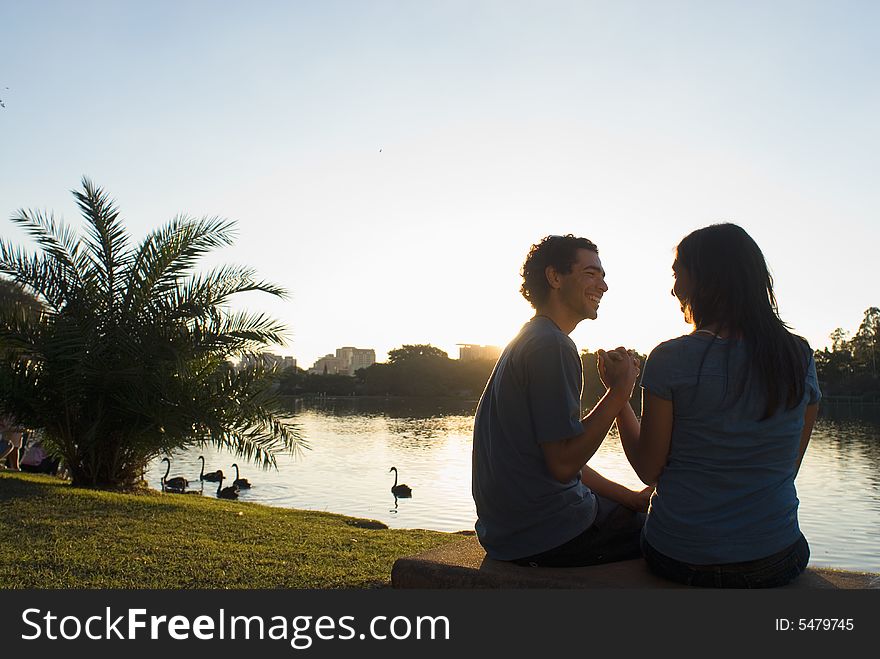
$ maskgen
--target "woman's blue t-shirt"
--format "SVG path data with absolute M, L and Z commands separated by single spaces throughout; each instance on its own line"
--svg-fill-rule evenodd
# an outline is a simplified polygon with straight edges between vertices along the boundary
M 806 405 L 817 403 L 820 397 L 814 361 L 810 352 L 804 397 L 796 408 L 781 411 L 761 422 L 766 400 L 763 388 L 749 378 L 743 388 L 738 378 L 749 372 L 745 344 L 695 333 L 665 342 L 654 348 L 645 364 L 641 387 L 658 397 L 672 401 L 674 418 L 668 461 L 656 486 L 644 531 L 646 540 L 659 552 L 680 561 L 700 565 L 742 562 L 766 557 L 790 546 L 800 537 L 797 515 L 798 502 L 794 479 Z

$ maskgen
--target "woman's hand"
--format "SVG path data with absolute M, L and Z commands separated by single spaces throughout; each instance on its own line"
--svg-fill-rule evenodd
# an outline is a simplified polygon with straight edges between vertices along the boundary
M 627 399 L 631 396 L 636 381 L 640 372 L 640 361 L 634 351 L 620 347 L 608 352 L 601 350 L 597 351 L 597 366 L 602 384 L 608 389 L 619 389 L 625 391 Z

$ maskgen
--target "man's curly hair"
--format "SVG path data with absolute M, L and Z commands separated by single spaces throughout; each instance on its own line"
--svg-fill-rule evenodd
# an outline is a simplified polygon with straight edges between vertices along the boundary
M 551 265 L 561 274 L 571 273 L 572 265 L 577 261 L 577 249 L 586 249 L 598 253 L 598 249 L 593 242 L 585 238 L 576 237 L 572 234 L 562 235 L 551 235 L 544 238 L 538 243 L 532 246 L 522 267 L 521 273 L 523 280 L 520 291 L 524 298 L 536 309 L 547 301 L 549 296 L 550 286 L 545 273 L 546 268 Z

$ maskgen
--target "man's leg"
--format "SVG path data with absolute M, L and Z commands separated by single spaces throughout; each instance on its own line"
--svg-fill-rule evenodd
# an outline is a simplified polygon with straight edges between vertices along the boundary
M 596 521 L 593 526 L 598 526 L 598 533 L 595 542 L 596 551 L 601 558 L 601 562 L 609 562 L 641 558 L 640 537 L 647 515 L 642 512 L 636 512 L 618 502 L 598 496 L 599 508 Z
M 639 558 L 641 554 L 639 539 L 646 516 L 644 513 L 637 513 L 618 503 L 597 495 L 598 509 L 596 519 L 592 526 L 576 537 L 560 546 L 542 553 L 515 561 L 517 564 L 538 567 L 578 567 Z

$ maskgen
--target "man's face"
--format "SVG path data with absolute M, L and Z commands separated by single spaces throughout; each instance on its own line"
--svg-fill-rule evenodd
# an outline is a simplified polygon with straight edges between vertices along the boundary
M 579 319 L 596 319 L 601 298 L 608 289 L 605 279 L 605 272 L 597 253 L 586 249 L 577 249 L 577 259 L 572 266 L 571 272 L 560 276 L 560 298 L 564 306 L 568 309 Z

